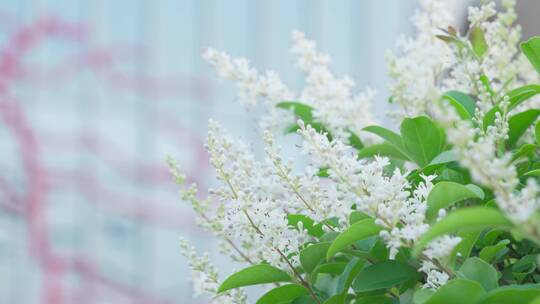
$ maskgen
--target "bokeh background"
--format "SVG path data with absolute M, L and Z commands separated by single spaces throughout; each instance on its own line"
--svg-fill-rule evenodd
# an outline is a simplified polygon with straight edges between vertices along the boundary
M 199 54 L 209 46 L 248 58 L 257 69 L 274 69 L 294 88 L 303 83 L 288 53 L 291 29 L 299 29 L 318 42 L 320 49 L 333 56 L 333 72 L 352 76 L 361 88 L 368 84 L 379 91 L 374 111 L 384 120 L 388 83 L 384 68 L 384 51 L 393 47 L 397 36 L 411 32 L 410 18 L 417 4 L 412 0 L 320 1 L 180 0 L 0 0 L 0 303 L 47 303 L 208 303 L 203 299 L 192 299 L 187 266 L 178 249 L 178 239 L 185 236 L 202 250 L 211 252 L 218 265 L 227 271 L 234 266 L 219 258 L 212 237 L 196 228 L 190 208 L 180 201 L 165 164 L 166 154 L 175 156 L 190 178 L 204 189 L 213 182 L 203 145 L 207 120 L 214 117 L 234 134 L 248 141 L 256 139 L 257 111 L 247 112 L 236 102 L 234 84 L 218 81 Z M 452 1 L 455 16 L 462 16 L 464 1 Z M 528 7 L 529 21 L 539 15 Z M 536 1 L 524 1 L 527 6 Z

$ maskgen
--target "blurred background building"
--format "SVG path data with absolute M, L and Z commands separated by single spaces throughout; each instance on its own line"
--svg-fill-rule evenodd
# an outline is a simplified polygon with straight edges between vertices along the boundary
M 379 91 L 375 107 L 380 117 L 385 114 L 387 80 L 385 76 L 384 51 L 393 47 L 398 35 L 412 30 L 409 20 L 417 3 L 411 0 L 363 1 L 306 1 L 114 0 L 0 0 L 0 303 L 34 304 L 89 303 L 206 303 L 200 299 L 192 300 L 187 265 L 177 249 L 180 236 L 188 238 L 202 250 L 209 250 L 225 270 L 233 267 L 219 259 L 210 236 L 195 227 L 191 209 L 180 202 L 164 161 L 167 154 L 175 156 L 193 181 L 201 183 L 202 190 L 213 181 L 203 146 L 207 120 L 214 117 L 233 133 L 249 141 L 255 136 L 256 114 L 247 112 L 236 102 L 234 85 L 217 81 L 213 72 L 200 57 L 201 51 L 208 46 L 250 59 L 256 68 L 277 70 L 287 84 L 301 86 L 301 80 L 288 53 L 291 29 L 300 29 L 317 41 L 321 50 L 333 56 L 333 69 L 336 74 L 349 74 L 361 88 L 369 84 Z M 462 1 L 455 1 L 455 15 L 462 16 Z M 527 16 L 537 16 L 529 7 Z

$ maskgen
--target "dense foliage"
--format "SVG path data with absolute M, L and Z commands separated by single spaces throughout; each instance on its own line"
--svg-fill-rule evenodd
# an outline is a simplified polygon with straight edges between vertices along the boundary
M 538 267 L 540 250 L 540 120 L 540 109 L 535 98 L 540 92 L 537 75 L 540 71 L 540 37 L 529 39 L 518 46 L 520 29 L 515 24 L 514 1 L 503 1 L 503 11 L 497 14 L 492 2 L 469 8 L 469 29 L 463 32 L 453 27 L 443 1 L 424 1 L 413 21 L 418 31 L 416 38 L 404 38 L 398 43 L 403 51 L 399 56 L 388 54 L 389 74 L 394 80 L 390 101 L 399 107 L 392 116 L 400 123 L 398 132 L 376 125 L 368 106 L 375 93 L 369 89 L 356 95 L 352 94 L 353 82 L 348 77 L 336 78 L 327 68 L 329 57 L 317 52 L 314 43 L 298 32 L 293 33 L 293 53 L 299 55 L 298 66 L 306 75 L 306 86 L 299 95 L 289 90 L 274 72 L 259 74 L 242 59 L 231 60 L 226 54 L 209 49 L 204 56 L 216 69 L 221 77 L 237 81 L 241 100 L 252 107 L 261 99 L 269 110 L 261 122 L 266 147 L 264 160 L 257 161 L 248 146 L 230 137 L 218 123 L 210 121 L 207 147 L 221 187 L 209 191 L 218 201 L 200 200 L 195 186 L 185 187 L 185 177 L 170 159 L 172 171 L 180 186 L 183 199 L 192 204 L 202 227 L 214 233 L 221 241 L 222 252 L 247 266 L 221 281 L 206 255 L 199 255 L 183 240 L 182 248 L 192 267 L 196 292 L 212 295 L 212 303 L 247 303 L 247 297 L 242 287 L 265 284 L 267 290 L 256 300 L 257 304 L 344 303 L 406 303 L 421 304 L 540 303 L 540 272 Z M 276 139 L 284 128 L 286 134 L 300 134 L 301 150 L 311 161 L 299 171 L 297 162 L 283 160 Z

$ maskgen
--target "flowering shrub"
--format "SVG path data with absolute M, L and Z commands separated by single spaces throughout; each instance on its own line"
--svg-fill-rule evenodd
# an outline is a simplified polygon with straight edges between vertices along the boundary
M 268 288 L 255 303 L 415 303 L 540 303 L 540 272 L 537 267 L 540 250 L 540 192 L 539 183 L 540 112 L 535 96 L 540 93 L 540 37 L 520 43 L 520 27 L 515 25 L 514 1 L 503 1 L 499 14 L 491 1 L 469 9 L 469 28 L 461 31 L 451 26 L 445 2 L 421 0 L 421 8 L 412 19 L 418 35 L 399 39 L 400 54 L 388 54 L 388 70 L 393 82 L 390 101 L 398 109 L 391 115 L 399 124 L 399 133 L 376 125 L 369 107 L 375 96 L 371 88 L 354 94 L 354 82 L 348 77 L 336 77 L 328 69 L 330 57 L 317 51 L 315 43 L 299 32 L 294 31 L 292 53 L 298 56 L 297 64 L 307 79 L 300 93 L 292 92 L 273 71 L 259 73 L 244 59 L 232 59 L 226 54 L 210 49 L 203 56 L 216 70 L 219 76 L 237 82 L 240 101 L 250 108 L 262 101 L 267 111 L 260 123 L 265 144 L 265 158 L 258 160 L 247 145 L 233 138 L 216 122 L 210 121 L 206 147 L 221 186 L 210 191 L 215 200 L 198 198 L 196 185 L 188 186 L 173 159 L 169 160 L 173 174 L 181 187 L 182 199 L 191 203 L 201 226 L 219 237 L 221 252 L 246 266 L 221 281 L 207 255 L 200 255 L 183 240 L 181 247 L 191 266 L 195 291 L 210 295 L 212 303 L 248 303 L 242 287 L 263 284 Z M 309 161 L 307 166 L 283 159 L 277 140 L 283 130 L 300 135 L 301 150 Z

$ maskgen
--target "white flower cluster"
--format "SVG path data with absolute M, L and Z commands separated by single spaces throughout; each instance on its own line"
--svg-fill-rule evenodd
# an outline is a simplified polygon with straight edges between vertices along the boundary
M 297 65 L 305 74 L 306 78 L 306 85 L 299 96 L 299 100 L 315 107 L 314 116 L 330 129 L 333 135 L 346 140 L 348 137 L 347 129 L 360 135 L 360 130 L 364 127 L 374 123 L 372 116 L 371 106 L 375 93 L 369 86 L 365 91 L 353 96 L 352 91 L 355 85 L 354 81 L 348 76 L 340 78 L 335 77 L 330 71 L 328 67 L 330 60 L 330 56 L 318 52 L 314 41 L 306 39 L 304 33 L 297 31 L 293 31 L 292 35 L 293 39 L 293 45 L 291 52 L 298 56 Z
M 241 142 L 233 140 L 218 123 L 210 120 L 207 143 L 211 163 L 216 170 L 218 179 L 222 180 L 223 186 L 211 192 L 219 197 L 224 213 L 223 217 L 218 219 L 222 222 L 223 231 L 229 237 L 240 241 L 250 257 L 257 262 L 264 260 L 280 268 L 287 269 L 288 256 L 292 255 L 292 264 L 296 265 L 298 261 L 298 252 L 300 248 L 306 241 L 307 236 L 303 228 L 289 229 L 287 216 L 290 212 L 299 209 L 288 198 L 289 190 L 280 177 L 275 174 L 274 167 L 268 162 L 257 162 L 246 146 Z
M 305 172 L 298 174 L 293 172 L 293 163 L 289 161 L 288 163 L 283 162 L 279 148 L 275 144 L 275 140 L 273 136 L 270 132 L 266 131 L 264 135 L 266 146 L 265 150 L 269 161 L 274 165 L 274 172 L 284 183 L 291 193 L 286 195 L 290 201 L 296 202 L 290 209 L 298 208 L 295 212 L 307 215 L 315 221 L 320 222 L 332 217 L 344 218 L 350 210 L 349 206 L 344 205 L 341 201 L 340 194 L 335 184 L 322 180 L 318 175 L 319 169 L 313 166 L 306 166 Z
M 427 274 L 426 282 L 424 285 L 425 288 L 436 289 L 445 284 L 450 279 L 449 273 L 443 270 L 441 266 L 449 256 L 457 245 L 461 242 L 461 238 L 453 236 L 446 235 L 432 240 L 423 252 L 424 260 L 422 261 L 422 265 L 419 270 Z M 434 264 L 438 262 L 438 265 Z
M 350 131 L 357 133 L 364 127 L 374 123 L 371 110 L 371 106 L 375 92 L 368 87 L 364 92 L 354 95 L 352 91 L 355 85 L 350 77 L 337 78 L 327 69 L 331 57 L 317 51 L 315 42 L 306 38 L 304 34 L 298 31 L 292 31 L 293 46 L 290 52 L 298 56 L 297 65 L 306 77 L 305 86 L 299 94 L 293 94 L 281 81 L 278 75 L 272 71 L 268 71 L 262 75 L 249 66 L 249 62 L 244 58 L 232 59 L 226 54 L 212 49 L 207 49 L 203 56 L 215 69 L 219 77 L 234 81 L 238 84 L 240 101 L 249 106 L 255 105 L 258 100 L 263 100 L 267 108 L 268 113 L 261 123 L 264 129 L 274 129 L 276 125 L 282 128 L 284 119 L 292 121 L 291 116 L 283 116 L 283 109 L 276 109 L 276 104 L 280 102 L 297 100 L 314 108 L 313 117 L 322 123 L 331 131 L 334 136 L 347 139 Z
M 170 159 L 172 173 L 181 187 L 182 198 L 191 203 L 198 216 L 199 224 L 220 238 L 222 250 L 235 260 L 251 264 L 268 263 L 289 272 L 297 281 L 309 289 L 298 270 L 300 251 L 313 240 L 301 222 L 295 227 L 289 226 L 290 215 L 304 215 L 336 232 L 348 227 L 350 214 L 356 210 L 368 214 L 382 230 L 379 235 L 388 247 L 390 258 L 395 259 L 402 248 L 412 248 L 432 224 L 426 219 L 427 199 L 436 176 L 423 174 L 419 183 L 410 182 L 407 174 L 398 169 L 392 171 L 389 159 L 376 156 L 372 159 L 359 159 L 356 150 L 348 143 L 350 132 L 363 136 L 362 128 L 373 123 L 370 108 L 374 93 L 370 88 L 358 94 L 354 93 L 354 82 L 348 77 L 336 77 L 329 70 L 330 57 L 318 51 L 315 42 L 307 39 L 303 33 L 294 30 L 292 52 L 297 58 L 297 66 L 305 75 L 305 87 L 298 93 L 293 93 L 272 70 L 259 74 L 244 58 L 232 59 L 226 54 L 209 48 L 203 56 L 216 70 L 219 77 L 235 81 L 238 85 L 240 102 L 252 107 L 261 101 L 267 106 L 266 120 L 261 122 L 264 129 L 265 155 L 264 160 L 257 160 L 248 146 L 228 135 L 218 123 L 210 120 L 207 144 L 211 164 L 216 170 L 219 186 L 209 192 L 217 198 L 217 202 L 198 199 L 196 186 L 185 186 L 185 178 Z M 402 51 L 399 56 L 387 54 L 390 75 L 395 81 L 391 89 L 392 100 L 402 107 L 398 117 L 425 115 L 434 117 L 446 127 L 448 141 L 453 147 L 462 166 L 469 169 L 473 180 L 493 190 L 496 202 L 509 218 L 540 241 L 540 234 L 533 222 L 540 209 L 540 187 L 532 178 L 521 186 L 515 165 L 517 160 L 505 150 L 509 132 L 509 90 L 532 78 L 529 65 L 525 68 L 523 56 L 518 54 L 517 43 L 520 38 L 520 27 L 515 25 L 514 0 L 502 0 L 503 12 L 497 14 L 495 3 L 483 0 L 481 7 L 469 9 L 467 16 L 472 28 L 464 36 L 452 26 L 447 2 L 435 0 L 420 0 L 421 8 L 412 19 L 418 34 L 413 38 L 402 37 L 398 44 Z M 302 151 L 309 156 L 310 164 L 301 170 L 296 170 L 293 161 L 285 161 L 270 129 L 274 125 L 284 126 L 283 120 L 292 121 L 292 112 L 286 115 L 275 105 L 286 100 L 297 100 L 314 108 L 314 121 L 321 123 L 330 134 L 318 131 L 307 122 L 297 120 L 298 132 L 302 138 Z M 424 288 L 436 289 L 445 284 L 453 275 L 447 267 L 450 257 L 461 238 L 447 234 L 431 241 L 420 254 L 421 271 L 427 275 Z M 205 256 L 198 257 L 190 246 L 183 243 L 183 251 L 190 261 L 198 292 L 213 293 L 217 288 L 217 273 Z M 459 118 L 451 106 L 439 100 L 442 94 L 450 89 L 463 91 L 476 99 L 476 112 L 471 122 Z M 245 294 L 232 292 L 213 299 L 217 303 L 245 303 Z M 483 126 L 484 115 L 496 104 L 500 109 L 491 127 Z M 446 210 L 441 208 L 437 221 L 446 216 Z M 322 170 L 328 174 L 328 178 L 321 178 Z M 337 225 L 327 219 L 337 219 Z
M 397 169 L 389 176 L 383 172 L 389 164 L 388 158 L 376 157 L 374 161 L 358 160 L 352 148 L 346 145 L 338 139 L 329 140 L 326 134 L 318 133 L 310 126 L 299 121 L 299 132 L 304 138 L 303 150 L 310 156 L 315 166 L 327 167 L 330 178 L 338 184 L 346 203 L 337 208 L 344 208 L 345 213 L 339 217 L 343 224 L 355 203 L 356 208 L 375 218 L 375 223 L 384 228 L 379 235 L 385 240 L 390 252 L 390 258 L 394 259 L 400 247 L 411 247 L 429 228 L 425 215 L 427 207 L 427 198 L 433 186 L 432 181 L 436 176 L 422 176 L 424 182 L 419 184 L 410 194 L 410 185 L 405 175 Z M 437 282 L 442 282 L 441 277 L 448 274 L 441 274 L 442 270 L 433 264 L 435 259 L 441 261 L 448 256 L 461 239 L 457 237 L 448 237 L 435 240 L 423 253 L 429 265 L 433 265 L 426 273 L 430 276 L 438 276 Z M 446 280 L 440 284 L 435 283 L 427 285 L 430 289 L 443 284 Z M 440 213 L 445 213 L 443 208 Z
M 196 252 L 193 246 L 190 246 L 186 240 L 181 240 L 180 244 L 181 252 L 187 259 L 190 267 L 192 271 L 191 275 L 194 293 L 194 297 L 201 295 L 207 295 L 212 297 L 211 304 L 245 304 L 247 301 L 247 296 L 243 290 L 237 289 L 222 293 L 216 296 L 218 288 L 220 284 L 217 269 L 211 264 L 207 253 L 201 255 Z
M 495 2 L 485 1 L 481 7 L 470 7 L 468 13 L 470 29 L 465 37 L 461 36 L 459 30 L 451 27 L 452 23 L 448 13 L 450 2 L 431 0 L 420 1 L 421 8 L 412 19 L 417 32 L 415 38 L 405 37 L 400 39 L 397 44 L 403 55 L 397 56 L 389 52 L 387 56 L 389 74 L 395 81 L 391 88 L 392 101 L 400 105 L 400 112 L 396 117 L 415 116 L 425 114 L 432 115 L 433 101 L 439 99 L 442 93 L 451 90 L 464 91 L 478 97 L 479 118 L 498 101 L 494 92 L 506 92 L 523 84 L 523 79 L 529 82 L 539 80 L 537 75 L 517 47 L 521 37 L 521 27 L 516 25 L 515 0 L 502 1 L 503 12 L 496 14 Z M 472 35 L 478 35 L 476 28 L 480 31 L 486 46 L 481 57 L 476 53 L 470 40 Z M 438 40 L 437 35 L 448 35 L 454 35 L 460 42 Z M 448 33 L 441 31 L 448 28 Z M 490 83 L 486 84 L 487 79 Z
M 476 127 L 472 126 L 471 122 L 460 120 L 451 108 L 444 114 L 444 123 L 453 125 L 447 129 L 448 141 L 452 143 L 462 165 L 469 169 L 474 180 L 488 187 L 493 189 L 497 203 L 510 219 L 517 223 L 524 224 L 533 219 L 532 217 L 540 208 L 540 194 L 538 186 L 533 179 L 529 180 L 523 189 L 519 190 L 519 181 L 515 166 L 511 163 L 515 161 L 510 153 L 502 153 L 499 148 L 508 138 L 508 117 L 504 100 L 501 104 L 502 114 L 498 113 L 493 126 L 489 126 L 484 133 L 482 126 Z
M 216 71 L 219 77 L 230 80 L 235 81 L 238 87 L 240 101 L 248 106 L 254 106 L 259 99 L 271 106 L 278 102 L 292 99 L 294 95 L 289 90 L 282 82 L 276 72 L 272 71 L 267 71 L 264 75 L 260 75 L 256 70 L 251 67 L 248 60 L 244 58 L 238 58 L 232 59 L 226 53 L 217 51 L 209 47 L 204 53 L 203 57 Z
M 446 28 L 451 24 L 448 3 L 444 1 L 432 0 L 421 0 L 419 9 L 411 20 L 418 34 L 413 38 L 404 36 L 399 39 L 397 45 L 402 54 L 398 56 L 389 51 L 386 53 L 388 74 L 395 81 L 391 88 L 392 101 L 400 106 L 399 113 L 394 113 L 399 118 L 406 116 L 417 116 L 429 112 L 429 105 L 441 95 L 441 90 L 439 83 L 442 75 L 451 65 L 453 61 L 453 55 L 450 47 L 444 42 L 436 38 L 440 28 Z

